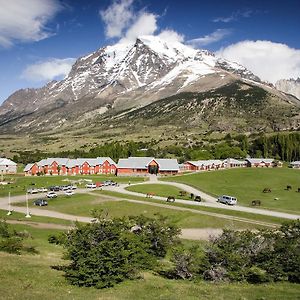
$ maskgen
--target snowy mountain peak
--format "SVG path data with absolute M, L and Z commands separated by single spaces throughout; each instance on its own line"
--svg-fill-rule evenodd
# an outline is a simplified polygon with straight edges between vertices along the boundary
M 8 98 L 0 108 L 0 118 L 5 115 L 5 121 L 20 115 L 29 115 L 40 111 L 67 110 L 67 115 L 74 116 L 95 113 L 102 113 L 111 107 L 117 110 L 131 109 L 144 106 L 159 99 L 187 91 L 200 92 L 223 85 L 235 78 L 242 78 L 254 81 L 260 82 L 259 78 L 240 65 L 218 58 L 207 50 L 197 50 L 178 41 L 167 41 L 158 36 L 141 36 L 134 41 L 121 41 L 113 45 L 109 45 L 80 58 L 76 61 L 67 77 L 61 81 L 52 82 L 39 89 L 22 90 L 15 93 Z M 52 117 L 48 118 L 46 122 L 50 122 Z

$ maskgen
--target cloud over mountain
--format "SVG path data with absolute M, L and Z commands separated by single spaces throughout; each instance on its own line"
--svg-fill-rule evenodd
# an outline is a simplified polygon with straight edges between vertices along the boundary
M 298 78 L 300 75 L 300 50 L 291 48 L 285 44 L 270 42 L 272 41 L 257 40 L 259 41 L 242 41 L 221 49 L 217 53 L 217 55 L 226 59 L 237 62 L 246 67 L 262 79 L 275 84 L 277 80 L 285 78 Z
M 24 70 L 22 74 L 22 78 L 32 81 L 49 81 L 61 77 L 65 77 L 69 72 L 75 60 L 74 58 L 56 59 L 58 58 L 51 58 L 45 61 L 38 62 L 29 66 Z

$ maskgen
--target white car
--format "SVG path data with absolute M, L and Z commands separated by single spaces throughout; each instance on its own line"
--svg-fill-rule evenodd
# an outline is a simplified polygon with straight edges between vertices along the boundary
M 38 193 L 40 191 L 37 189 L 29 189 L 28 188 L 27 193 L 34 194 Z
M 237 198 L 235 197 L 230 196 L 226 195 L 221 195 L 223 196 L 218 197 L 218 202 L 223 203 L 229 205 L 236 205 L 237 203 Z
M 49 198 L 56 198 L 57 196 L 57 194 L 55 192 L 51 191 L 52 192 L 48 192 L 46 196 Z
M 66 197 L 67 196 L 71 196 L 75 194 L 72 190 L 68 190 L 66 191 L 65 192 Z
M 43 188 L 38 188 L 38 191 L 41 192 L 48 192 L 47 188 L 41 187 Z
M 86 188 L 96 188 L 96 184 L 92 183 L 88 183 L 87 185 L 86 183 Z

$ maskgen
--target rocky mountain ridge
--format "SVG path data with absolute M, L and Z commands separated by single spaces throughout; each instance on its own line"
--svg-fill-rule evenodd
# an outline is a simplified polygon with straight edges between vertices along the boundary
M 112 115 L 122 111 L 139 109 L 156 101 L 178 94 L 187 92 L 200 93 L 213 90 L 238 80 L 244 80 L 258 86 L 286 102 L 298 102 L 292 97 L 281 93 L 265 84 L 256 76 L 241 65 L 218 58 L 207 50 L 197 50 L 178 42 L 167 42 L 155 36 L 143 36 L 132 42 L 120 43 L 102 48 L 86 56 L 80 58 L 76 61 L 67 77 L 61 81 L 54 81 L 39 89 L 26 89 L 20 90 L 11 95 L 0 107 L 0 132 L 38 132 L 83 124 L 87 119 L 100 118 L 106 114 Z

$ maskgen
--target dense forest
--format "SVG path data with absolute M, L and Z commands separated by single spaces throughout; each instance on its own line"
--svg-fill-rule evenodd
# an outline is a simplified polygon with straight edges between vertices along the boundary
M 279 133 L 272 135 L 267 135 L 263 134 L 252 137 L 243 134 L 232 136 L 228 134 L 222 139 L 208 139 L 185 145 L 180 145 L 177 143 L 163 147 L 157 146 L 157 141 L 153 140 L 150 142 L 135 142 L 133 141 L 106 143 L 87 150 L 84 147 L 80 149 L 75 149 L 72 151 L 62 151 L 51 153 L 36 151 L 27 151 L 17 152 L 12 158 L 15 162 L 24 164 L 37 161 L 44 158 L 51 157 L 62 157 L 75 158 L 84 157 L 88 158 L 99 157 L 110 157 L 116 161 L 120 158 L 125 158 L 131 156 L 147 156 L 161 158 L 176 158 L 181 162 L 188 160 L 213 159 L 219 159 L 232 158 L 241 159 L 248 156 L 255 157 L 273 158 L 287 162 L 296 160 L 300 160 L 300 132 L 294 132 L 290 133 Z

